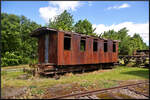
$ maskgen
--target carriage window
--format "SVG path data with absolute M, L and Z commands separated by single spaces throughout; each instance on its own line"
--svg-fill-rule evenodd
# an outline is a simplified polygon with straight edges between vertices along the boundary
M 71 36 L 69 35 L 65 35 L 64 38 L 64 50 L 71 50 Z
M 107 42 L 108 41 L 104 41 L 104 52 L 107 52 L 108 51 Z
M 85 47 L 86 41 L 85 43 L 85 38 L 83 38 L 81 37 L 80 45 L 80 49 L 81 51 L 85 51 Z
M 113 52 L 116 52 L 116 45 L 114 41 L 113 44 Z
M 98 45 L 97 40 L 94 40 L 93 45 L 93 51 L 97 51 L 98 49 Z

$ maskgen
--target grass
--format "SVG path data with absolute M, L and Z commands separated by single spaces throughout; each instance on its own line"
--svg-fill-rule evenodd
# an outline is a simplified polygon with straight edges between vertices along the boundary
M 25 65 L 12 66 L 2 67 L 1 68 L 2 70 L 9 69 L 14 69 L 25 68 L 29 67 L 29 66 L 25 64 Z
M 2 88 L 6 86 L 12 86 L 17 87 L 26 86 L 30 88 L 31 88 L 33 93 L 39 93 L 39 95 L 42 91 L 43 93 L 43 89 L 49 88 L 52 86 L 59 84 L 69 84 L 76 83 L 80 85 L 81 87 L 90 88 L 95 88 L 93 89 L 102 88 L 107 88 L 112 87 L 117 85 L 117 81 L 124 80 L 148 80 L 149 78 L 149 69 L 133 67 L 131 67 L 119 66 L 114 69 L 106 70 L 101 70 L 93 72 L 91 72 L 80 74 L 74 74 L 70 73 L 69 75 L 60 76 L 62 77 L 58 80 L 56 80 L 52 78 L 45 78 L 47 77 L 37 78 L 31 77 L 30 79 L 26 80 L 17 79 L 18 76 L 26 73 L 22 72 L 24 71 L 16 72 L 8 72 L 2 71 L 1 76 L 1 84 Z M 36 91 L 37 90 L 39 91 Z

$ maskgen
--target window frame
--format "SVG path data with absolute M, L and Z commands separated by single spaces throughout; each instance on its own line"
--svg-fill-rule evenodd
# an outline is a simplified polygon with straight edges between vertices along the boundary
M 72 38 L 70 34 L 64 34 L 64 50 L 66 50 L 71 51 L 72 47 L 71 44 Z M 70 44 L 69 49 L 66 49 L 65 46 L 65 39 L 70 39 L 70 43 L 68 44 Z
M 86 50 L 86 38 L 85 37 L 81 37 L 80 42 L 80 50 L 81 52 L 85 52 Z M 83 51 L 81 47 L 82 43 L 81 45 L 82 41 L 84 41 L 84 49 Z
M 104 40 L 104 47 L 103 49 L 105 53 L 108 52 L 108 42 L 107 40 Z M 107 45 L 105 46 L 106 43 Z M 105 48 L 106 47 L 106 50 Z
M 113 42 L 113 52 L 116 52 L 116 42 Z
M 96 39 L 94 39 L 93 42 L 93 52 L 98 52 L 98 40 Z M 94 48 L 95 48 L 94 43 L 96 43 L 96 51 Z

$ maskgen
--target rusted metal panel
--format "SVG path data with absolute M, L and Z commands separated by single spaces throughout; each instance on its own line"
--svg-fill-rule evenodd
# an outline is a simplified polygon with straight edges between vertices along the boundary
M 72 36 L 71 41 L 71 60 L 72 64 L 76 64 L 76 58 L 75 60 L 76 55 L 75 50 L 76 52 L 75 40 L 76 42 L 76 35 L 74 34 L 75 35 L 70 35 Z
M 64 50 L 64 60 L 63 58 L 64 62 L 64 65 L 68 65 L 72 64 L 71 59 L 71 51 L 69 50 Z
M 43 35 L 39 37 L 38 44 L 38 55 L 39 63 L 44 63 L 45 55 L 44 57 L 45 51 L 44 52 L 45 48 L 45 36 Z
M 98 43 L 99 49 L 99 63 L 103 63 L 104 61 L 104 49 L 103 51 L 104 45 L 103 46 L 104 42 L 103 40 L 99 40 L 99 45 Z
M 113 43 L 111 40 L 108 40 L 108 62 L 110 62 L 111 64 L 112 60 L 113 48 L 112 49 Z
M 92 59 L 91 58 L 91 52 L 90 52 L 92 47 L 91 46 L 91 40 L 92 39 L 88 38 L 86 40 L 87 45 L 86 43 L 86 58 L 85 56 L 86 60 L 86 64 L 90 64 Z
M 94 64 L 99 63 L 99 59 L 98 50 L 97 52 L 93 52 L 93 62 Z
M 108 46 L 107 57 L 106 56 L 107 61 L 106 59 L 107 64 L 109 62 L 111 61 L 109 61 L 111 48 L 110 47 L 110 40 L 107 40 Z
M 79 58 L 80 56 L 79 64 L 86 64 L 84 63 L 85 59 L 85 55 L 84 57 L 85 53 L 86 52 L 80 51 L 80 55 Z
M 63 61 L 64 57 L 64 52 L 63 54 L 64 50 L 64 33 L 62 32 L 58 32 L 58 40 L 57 38 L 58 43 L 57 47 L 58 49 L 57 53 L 58 57 L 58 63 L 56 64 L 60 65 L 64 65 L 64 59 Z
M 48 53 L 49 57 L 49 63 L 53 63 L 57 64 L 57 56 L 58 58 L 57 53 L 57 39 L 58 35 L 57 32 L 50 32 L 49 35 L 49 53 L 48 51 L 49 55 Z
M 107 63 L 108 61 L 108 52 L 104 52 L 104 63 Z
M 93 60 L 92 61 L 93 55 L 93 38 L 90 37 L 89 40 L 89 44 L 88 42 L 89 47 L 88 51 L 89 49 L 89 59 L 88 57 L 89 61 L 89 64 L 92 64 Z
M 80 54 L 80 37 L 81 36 L 77 35 L 76 45 L 75 46 L 77 47 L 77 51 L 75 52 L 77 53 L 76 58 L 77 64 L 80 64 L 80 59 L 81 61 Z
M 54 63 L 58 65 L 70 65 L 87 64 L 91 64 L 104 63 L 108 63 L 115 62 L 117 61 L 118 51 L 118 42 L 116 42 L 116 52 L 113 52 L 113 41 L 108 39 L 108 40 L 99 38 L 97 41 L 98 44 L 97 51 L 93 51 L 93 43 L 94 39 L 98 39 L 90 36 L 89 37 L 78 34 L 69 33 L 65 33 L 61 31 L 51 31 L 47 31 L 49 35 L 49 48 L 48 52 L 49 58 L 49 63 Z M 40 38 L 39 36 L 39 45 L 38 49 L 39 57 L 39 62 L 42 63 L 44 62 L 45 58 L 44 53 L 45 55 L 44 49 L 45 51 L 45 33 L 43 36 L 42 34 Z M 64 50 L 64 34 L 70 34 L 72 38 L 71 39 L 71 50 Z M 86 42 L 85 51 L 81 51 L 80 48 L 81 35 L 83 37 L 85 37 Z M 104 52 L 104 40 L 107 41 L 108 52 Z M 56 33 L 58 32 L 58 34 Z
M 71 59 L 72 57 L 71 61 L 72 59 L 72 64 L 76 64 L 75 65 L 80 63 L 78 62 L 79 58 L 80 55 L 79 54 L 79 49 L 80 49 L 79 45 L 80 41 L 79 36 L 77 34 L 73 34 L 72 37 L 72 44 L 71 49 L 72 47 L 71 56 L 72 54 Z

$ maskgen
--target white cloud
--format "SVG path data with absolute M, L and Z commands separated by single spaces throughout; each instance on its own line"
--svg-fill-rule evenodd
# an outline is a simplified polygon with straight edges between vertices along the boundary
M 47 7 L 43 7 L 39 8 L 40 16 L 41 17 L 47 22 L 50 20 L 48 19 L 52 19 L 53 20 L 55 16 L 60 14 L 61 13 L 65 10 L 70 10 L 75 11 L 77 7 L 78 7 L 82 4 L 78 1 L 49 1 L 49 6 Z
M 59 9 L 64 10 L 69 10 L 70 9 L 74 11 L 75 9 L 76 11 L 76 7 L 80 6 L 80 5 L 79 1 L 50 1 L 49 4 L 51 4 L 55 6 L 58 6 Z
M 88 6 L 92 6 L 92 1 L 88 1 Z
M 116 6 L 108 7 L 107 10 L 116 9 L 126 8 L 130 7 L 130 5 L 126 3 L 123 4 L 119 6 Z
M 55 15 L 56 16 L 58 14 L 59 10 L 58 8 L 54 8 L 49 6 L 47 7 L 43 7 L 39 9 L 40 15 L 46 22 L 48 22 L 50 17 L 51 18 L 53 19 Z
M 122 8 L 126 8 L 130 7 L 130 5 L 126 3 L 124 4 L 123 4 L 117 8 L 120 8 L 118 9 Z
M 144 42 L 148 45 L 149 43 L 149 22 L 145 23 L 138 23 L 128 22 L 124 22 L 116 25 L 115 24 L 108 26 L 107 26 L 103 24 L 99 24 L 99 25 L 94 24 L 93 27 L 97 29 L 94 31 L 98 34 L 100 34 L 104 32 L 105 31 L 107 31 L 113 29 L 116 31 L 118 31 L 123 28 L 125 27 L 129 30 L 128 34 L 131 36 L 135 35 L 134 34 L 134 33 L 138 33 L 142 38 Z

